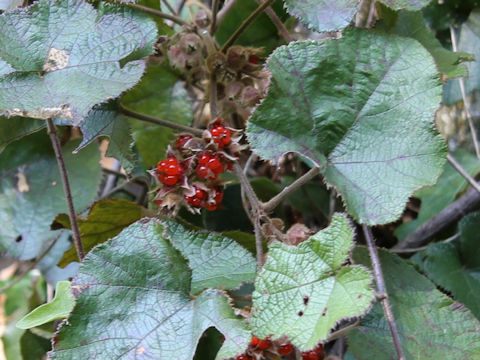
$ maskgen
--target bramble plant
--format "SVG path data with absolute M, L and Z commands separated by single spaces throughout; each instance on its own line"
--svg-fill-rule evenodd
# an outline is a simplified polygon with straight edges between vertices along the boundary
M 475 129 L 480 85 L 480 3 L 476 0 L 248 0 L 162 1 L 1 0 L 0 12 L 0 246 L 5 260 L 1 271 L 3 359 L 59 359 L 302 360 L 480 359 L 480 211 L 480 186 L 474 176 L 480 171 L 480 149 Z

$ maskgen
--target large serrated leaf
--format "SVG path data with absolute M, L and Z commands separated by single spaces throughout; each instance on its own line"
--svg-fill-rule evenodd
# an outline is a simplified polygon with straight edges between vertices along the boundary
M 0 247 L 10 255 L 22 259 L 30 259 L 37 256 L 45 243 L 54 238 L 56 234 L 50 230 L 50 224 L 58 213 L 68 211 L 67 204 L 60 174 L 55 156 L 51 152 L 41 153 L 50 147 L 47 132 L 35 134 L 25 138 L 18 142 L 10 144 L 0 156 L 0 224 Z M 62 150 L 69 178 L 70 185 L 75 208 L 80 210 L 88 206 L 95 196 L 101 177 L 101 169 L 98 162 L 100 154 L 97 146 L 90 146 L 78 155 L 73 155 L 72 151 L 79 143 L 75 141 L 67 144 Z M 37 152 L 30 158 L 20 159 L 11 164 L 4 164 L 15 159 L 16 153 L 21 154 L 26 151 L 25 143 L 33 148 L 28 152 Z M 42 142 L 33 142 L 39 136 Z
M 358 266 L 344 266 L 353 243 L 353 229 L 344 215 L 337 214 L 333 216 L 331 225 L 297 246 L 288 246 L 277 242 L 271 245 L 266 263 L 255 281 L 251 321 L 253 332 L 260 337 L 272 335 L 274 339 L 286 334 L 294 345 L 303 350 L 310 350 L 320 342 L 326 340 L 333 326 L 342 319 L 361 316 L 369 309 L 374 293 L 371 287 L 372 276 L 365 268 Z
M 192 359 L 200 336 L 208 327 L 214 327 L 225 336 L 225 342 L 217 355 L 217 359 L 233 358 L 245 350 L 250 339 L 250 334 L 244 321 L 235 316 L 228 297 L 221 290 L 207 289 L 194 298 L 190 296 L 192 273 L 197 272 L 196 265 L 184 258 L 196 251 L 200 256 L 207 248 L 207 253 L 219 263 L 222 259 L 224 241 L 217 245 L 215 239 L 205 238 L 200 234 L 203 244 L 197 243 L 194 233 L 188 233 L 179 225 L 154 219 L 143 219 L 129 227 L 112 240 L 97 247 L 87 255 L 72 285 L 77 291 L 77 304 L 68 320 L 68 325 L 63 326 L 57 336 L 57 342 L 51 355 L 52 359 L 134 359 L 140 356 L 159 359 Z M 242 267 L 246 254 L 236 250 L 237 258 L 228 260 L 232 267 Z
M 268 61 L 268 70 L 273 74 L 267 97 L 251 116 L 246 130 L 252 149 L 263 158 L 276 162 L 287 152 L 298 152 L 323 168 L 323 173 L 328 183 L 336 187 L 346 203 L 348 211 L 362 224 L 382 224 L 394 221 L 401 215 L 408 197 L 418 188 L 435 183 L 445 164 L 445 142 L 433 128 L 433 119 L 440 100 L 441 88 L 435 64 L 429 53 L 415 40 L 367 30 L 350 30 L 339 40 L 329 40 L 322 43 L 308 42 L 297 42 L 277 49 Z
M 301 20 L 304 24 L 313 29 L 322 32 L 326 32 L 340 30 L 348 26 L 359 9 L 360 1 L 356 0 L 285 0 L 287 11 Z M 379 0 L 383 3 L 393 9 L 398 10 L 404 9 L 409 10 L 419 10 L 427 5 L 432 0 Z
M 480 359 L 480 322 L 474 317 L 472 313 L 437 290 L 434 284 L 397 256 L 391 254 L 384 250 L 379 250 L 379 255 L 384 275 L 388 293 L 406 359 L 412 360 L 441 359 Z M 393 360 L 398 359 L 388 325 L 383 313 L 382 306 L 378 302 L 362 321 L 360 327 L 351 331 L 348 336 L 350 349 L 357 360 Z M 367 249 L 359 246 L 354 252 L 354 260 L 370 267 L 370 262 Z
M 456 52 L 450 51 L 443 47 L 439 40 L 435 36 L 433 32 L 427 27 L 421 12 L 402 11 L 396 12 L 384 7 L 380 7 L 383 16 L 387 15 L 391 18 L 390 24 L 386 23 L 382 24 L 380 28 L 384 28 L 390 33 L 413 38 L 419 41 L 430 53 L 433 57 L 438 67 L 439 72 L 442 74 L 442 80 L 468 75 L 466 67 L 462 63 L 468 61 L 474 61 L 475 57 L 471 54 L 463 52 Z
M 0 15 L 0 31 L 3 35 L 0 39 L 0 112 L 8 116 L 17 115 L 43 119 L 53 117 L 65 118 L 78 123 L 85 117 L 92 106 L 120 94 L 137 83 L 143 73 L 145 65 L 141 58 L 153 52 L 153 45 L 156 40 L 156 25 L 148 16 L 136 13 L 131 9 L 105 6 L 99 13 L 87 2 L 76 0 L 64 0 L 52 1 L 40 0 L 29 8 L 17 10 Z
M 109 199 L 99 201 L 92 205 L 87 217 L 78 219 L 79 229 L 84 249 L 86 253 L 96 246 L 119 234 L 123 229 L 144 216 L 144 210 L 141 206 L 127 200 L 121 199 Z M 74 261 L 79 261 L 74 247 L 65 253 L 59 262 L 59 266 L 63 267 Z M 55 221 L 64 227 L 70 229 L 71 227 L 69 218 L 66 214 L 62 214 L 57 217 Z
M 80 126 L 83 137 L 81 144 L 73 151 L 76 153 L 100 136 L 109 136 L 109 145 L 105 156 L 109 157 L 112 156 L 118 160 L 127 173 L 131 173 L 135 165 L 134 155 L 132 149 L 133 139 L 130 133 L 130 128 L 127 117 L 117 111 L 117 103 L 108 103 L 93 108 Z

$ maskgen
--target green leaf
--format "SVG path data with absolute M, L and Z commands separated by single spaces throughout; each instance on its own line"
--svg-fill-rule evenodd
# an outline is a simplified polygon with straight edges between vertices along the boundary
M 374 293 L 371 287 L 372 278 L 369 272 L 361 266 L 343 266 L 348 258 L 349 252 L 353 245 L 353 230 L 345 215 L 335 214 L 329 227 L 319 232 L 297 246 L 288 246 L 278 242 L 272 243 L 265 265 L 255 281 L 255 290 L 253 294 L 252 316 L 250 320 L 254 335 L 261 337 L 272 335 L 274 339 L 284 335 L 288 336 L 291 342 L 301 350 L 313 349 L 320 341 L 325 341 L 333 327 L 342 319 L 361 316 L 367 312 L 374 297 Z
M 444 171 L 434 186 L 420 190 L 415 195 L 421 202 L 420 211 L 417 218 L 411 221 L 405 222 L 395 229 L 394 235 L 401 240 L 421 225 L 436 215 L 455 200 L 458 195 L 466 189 L 468 182 L 453 166 L 447 163 Z M 473 176 L 480 170 L 480 166 L 477 157 L 464 150 L 460 149 L 453 153 L 454 158 L 458 161 L 465 170 Z
M 284 39 L 279 35 L 278 30 L 266 14 L 261 14 L 254 20 L 240 36 L 235 43 L 237 45 L 256 47 L 261 47 L 265 48 L 265 53 L 268 54 L 278 46 L 284 43 Z M 215 35 L 220 45 L 224 44 L 248 16 L 259 6 L 256 0 L 243 0 L 235 2 L 228 12 L 216 31 Z M 272 7 L 282 21 L 285 21 L 288 17 L 282 7 L 282 1 L 277 0 L 273 3 Z
M 413 11 L 419 10 L 423 8 L 428 5 L 431 1 L 432 0 L 380 0 L 382 3 L 395 10 L 401 10 L 403 9 Z
M 72 287 L 77 290 L 77 303 L 68 320 L 69 324 L 62 327 L 57 336 L 57 342 L 51 355 L 52 359 L 97 358 L 99 353 L 104 359 L 133 359 L 139 356 L 161 359 L 175 358 L 188 360 L 193 358 L 199 338 L 206 329 L 214 327 L 225 336 L 225 341 L 216 358 L 225 359 L 236 356 L 245 350 L 251 337 L 244 321 L 236 317 L 224 292 L 216 289 L 209 289 L 192 299 L 190 295 L 192 271 L 196 273 L 195 265 L 185 259 L 177 248 L 182 248 L 187 256 L 195 250 L 188 249 L 188 244 L 200 254 L 214 250 L 218 260 L 223 248 L 196 243 L 191 232 L 188 238 L 175 237 L 184 230 L 170 223 L 162 223 L 153 219 L 145 219 L 133 224 L 109 242 L 99 245 L 86 256 L 77 276 L 73 280 Z M 173 245 L 169 239 L 168 232 L 174 239 Z M 236 262 L 245 261 L 241 257 Z
M 436 30 L 449 30 L 450 25 L 454 25 L 465 21 L 472 10 L 480 6 L 480 0 L 443 0 L 441 1 L 431 1 L 429 5 L 423 9 L 424 15 L 430 27 Z
M 127 117 L 116 111 L 117 107 L 115 103 L 108 103 L 93 108 L 89 113 L 86 119 L 82 122 L 80 126 L 83 136 L 82 142 L 74 152 L 77 153 L 100 136 L 107 136 L 110 138 L 108 148 L 105 156 L 110 157 L 115 157 L 120 163 L 127 173 L 131 173 L 135 165 L 134 153 L 132 152 L 133 139 L 130 133 L 130 128 Z
M 438 243 L 430 245 L 425 252 L 421 253 L 421 270 L 434 282 L 443 289 L 447 290 L 458 301 L 466 305 L 480 320 L 480 279 L 479 242 L 478 231 L 480 224 L 480 212 L 476 212 L 468 215 L 459 222 L 460 236 L 460 245 L 458 246 L 452 243 Z
M 14 117 L 10 118 L 0 117 L 0 154 L 8 144 L 25 136 L 33 133 L 45 127 L 45 121 L 20 117 Z
M 467 22 L 462 25 L 459 39 L 458 40 L 458 49 L 467 52 L 474 54 L 477 61 L 467 63 L 466 66 L 469 74 L 468 78 L 464 80 L 466 93 L 467 95 L 480 88 L 480 18 L 480 8 L 471 12 Z M 458 81 L 452 80 L 445 85 L 444 101 L 446 105 L 451 105 L 461 100 L 462 97 Z
M 185 125 L 190 125 L 193 118 L 192 103 L 189 96 L 179 78 L 166 64 L 148 67 L 146 72 L 140 83 L 122 97 L 121 101 L 123 105 L 132 110 L 145 114 L 162 118 L 166 120 Z M 174 131 L 170 129 L 153 125 L 147 124 L 138 120 L 132 120 L 131 124 L 132 130 L 132 135 L 135 141 L 135 145 L 139 153 L 144 169 L 152 168 L 159 160 L 164 158 L 167 146 L 174 138 Z
M 462 261 L 466 267 L 478 270 L 480 270 L 480 252 L 478 231 L 480 223 L 480 212 L 476 212 L 468 215 L 463 218 L 459 223 L 461 251 L 462 255 Z
M 41 136 L 42 142 L 35 143 L 30 136 L 9 145 L 0 156 L 0 223 L 0 248 L 11 256 L 24 260 L 36 257 L 40 252 L 42 245 L 54 238 L 56 234 L 50 230 L 50 224 L 58 213 L 69 211 L 67 205 L 60 175 L 55 157 L 50 151 L 51 147 L 47 133 L 32 134 L 34 138 Z M 98 146 L 90 146 L 77 155 L 72 155 L 72 150 L 77 146 L 79 142 L 70 142 L 62 150 L 67 170 L 75 208 L 79 210 L 88 206 L 95 196 L 101 177 L 101 169 L 98 162 L 99 156 Z M 33 156 L 31 160 L 21 157 L 6 167 L 2 165 L 11 161 L 10 154 L 15 153 L 22 154 L 25 149 L 22 145 L 30 141 L 31 150 L 27 153 L 38 151 L 38 155 Z
M 44 119 L 54 117 L 69 119 L 75 123 L 79 123 L 93 106 L 110 98 L 118 96 L 138 82 L 144 71 L 145 66 L 144 61 L 139 59 L 153 52 L 153 45 L 156 40 L 156 25 L 150 18 L 129 8 L 104 6 L 99 13 L 87 2 L 76 0 L 66 0 L 50 1 L 40 0 L 27 9 L 16 10 L 0 15 L 0 33 L 9 35 L 0 38 L 0 112 L 8 116 L 17 115 Z
M 58 319 L 62 319 L 68 317 L 75 304 L 75 299 L 72 293 L 69 281 L 61 281 L 57 283 L 55 295 L 54 299 L 50 302 L 42 305 L 30 312 L 17 322 L 16 326 L 21 329 L 28 329 L 39 326 Z
M 188 231 L 181 225 L 172 221 L 165 221 L 165 231 L 163 236 L 169 240 L 175 248 L 179 250 L 182 254 L 189 262 L 189 266 L 192 271 L 191 293 L 195 294 L 208 287 L 236 288 L 246 281 L 253 281 L 256 274 L 256 263 L 254 258 L 248 251 L 237 244 L 236 242 L 221 235 L 209 232 L 198 232 Z
M 30 331 L 25 331 L 20 340 L 20 343 L 22 360 L 42 360 L 46 358 L 46 354 L 51 348 L 51 340 L 47 338 L 38 335 Z
M 109 199 L 96 202 L 91 208 L 87 217 L 78 219 L 78 224 L 83 246 L 86 253 L 96 246 L 119 234 L 123 229 L 144 216 L 144 208 L 132 202 L 122 199 Z M 64 267 L 74 261 L 78 261 L 78 257 L 75 248 L 72 247 L 69 251 L 65 252 L 58 265 Z M 65 214 L 61 214 L 54 220 L 65 228 L 71 229 L 69 217 Z
M 426 25 L 421 12 L 401 11 L 395 14 L 395 25 L 392 27 L 388 27 L 388 32 L 402 36 L 409 37 L 418 40 L 430 53 L 433 57 L 438 67 L 438 69 L 442 74 L 443 79 L 448 79 L 468 75 L 466 67 L 460 64 L 466 61 L 474 61 L 475 57 L 469 53 L 461 52 L 453 52 L 445 49 L 433 33 Z M 389 11 L 387 8 L 383 11 Z
M 263 158 L 278 163 L 281 156 L 289 152 L 297 152 L 323 168 L 324 177 L 331 186 L 335 186 L 345 201 L 348 211 L 358 222 L 368 224 L 383 224 L 394 221 L 400 216 L 409 197 L 419 188 L 435 183 L 445 164 L 445 142 L 433 128 L 434 115 L 440 100 L 441 88 L 434 62 L 429 53 L 415 40 L 367 30 L 350 30 L 340 40 L 328 40 L 322 43 L 310 42 L 295 42 L 277 49 L 268 61 L 268 69 L 272 74 L 268 95 L 251 116 L 247 128 L 247 135 L 253 151 Z
M 434 284 L 397 256 L 391 254 L 384 250 L 379 249 L 379 255 L 389 297 L 406 359 L 413 360 L 438 359 L 476 359 L 480 357 L 480 324 L 472 313 L 437 290 Z M 380 303 L 377 303 L 362 321 L 359 327 L 351 331 L 348 336 L 350 350 L 357 360 L 393 360 L 398 358 L 393 343 L 392 337 Z M 360 247 L 354 250 L 354 261 L 370 266 L 369 254 L 366 248 Z
M 342 0 L 338 1 L 326 0 L 285 0 L 286 9 L 289 13 L 298 18 L 306 25 L 311 28 L 321 32 L 336 31 L 344 28 L 349 25 L 358 10 L 359 4 L 358 0 Z

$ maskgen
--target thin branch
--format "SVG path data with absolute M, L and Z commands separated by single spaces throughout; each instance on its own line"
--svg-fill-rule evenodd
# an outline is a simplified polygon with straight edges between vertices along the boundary
M 209 95 L 210 113 L 211 119 L 215 119 L 217 116 L 218 111 L 217 108 L 217 85 L 216 76 L 214 72 L 213 71 L 210 75 L 209 80 Z
M 81 240 L 75 211 L 71 192 L 67 172 L 64 161 L 60 143 L 58 139 L 55 125 L 50 117 L 47 121 L 47 130 L 51 140 L 53 146 L 62 180 L 68 207 L 70 221 L 72 229 L 73 235 L 73 240 L 78 257 L 81 262 L 85 255 L 83 247 Z
M 128 4 L 128 7 L 129 6 L 136 9 L 165 19 L 170 20 L 182 26 L 188 25 L 190 24 L 181 18 L 175 15 L 162 12 L 158 10 L 154 9 L 144 6 L 136 4 Z
M 175 15 L 176 13 L 176 12 L 167 0 L 162 0 L 162 1 L 171 13 L 171 14 Z
M 221 22 L 222 22 L 226 15 L 234 5 L 235 4 L 237 0 L 231 0 L 227 2 L 218 13 L 217 16 L 217 22 L 216 27 L 218 28 Z M 215 31 L 217 30 L 216 28 Z
M 361 225 L 363 230 L 372 263 L 373 270 L 376 281 L 378 291 L 383 297 L 381 301 L 386 318 L 389 325 L 395 347 L 399 360 L 404 360 L 406 359 L 403 353 L 399 334 L 392 310 L 389 302 L 380 262 L 374 242 L 373 236 L 369 227 L 365 225 Z
M 280 35 L 284 38 L 287 43 L 289 43 L 293 40 L 283 23 L 273 9 L 270 6 L 265 9 L 265 12 L 272 22 L 276 27 Z M 257 0 L 258 5 L 263 3 L 263 1 L 261 0 Z
M 480 194 L 475 188 L 469 188 L 461 197 L 452 203 L 435 216 L 421 225 L 413 232 L 407 236 L 404 240 L 393 247 L 394 250 L 412 248 L 424 246 L 433 240 L 434 236 L 444 231 L 457 222 L 467 214 L 480 208 Z
M 470 109 L 470 104 L 466 94 L 465 85 L 463 77 L 458 78 L 459 83 L 462 97 L 464 105 L 464 107 L 472 138 L 474 145 L 476 156 L 480 161 L 480 150 L 476 130 L 474 126 L 473 119 Z M 450 26 L 450 31 L 452 46 L 453 51 L 457 52 L 458 50 L 455 33 L 453 26 Z
M 358 27 L 364 27 L 367 25 L 369 16 L 371 9 L 372 0 L 362 0 L 361 2 L 359 11 L 357 13 L 355 21 L 355 26 Z
M 203 130 L 190 127 L 171 122 L 157 117 L 153 117 L 145 114 L 138 113 L 132 110 L 127 108 L 120 104 L 119 107 L 119 111 L 124 114 L 131 117 L 147 122 L 166 127 L 176 130 L 181 131 L 188 132 L 194 135 L 199 136 L 203 136 Z
M 479 193 L 480 191 L 480 184 L 478 184 L 475 180 L 456 160 L 451 154 L 447 154 L 447 159 L 452 166 L 469 182 L 471 186 L 477 190 Z
M 248 18 L 243 21 L 243 22 L 231 36 L 224 44 L 220 50 L 220 51 L 225 53 L 230 46 L 234 43 L 247 27 L 275 0 L 265 0 L 257 9 L 250 14 Z
M 219 5 L 219 0 L 213 0 L 212 9 L 212 21 L 210 29 L 210 35 L 212 35 L 213 36 L 216 30 L 217 18 L 218 11 Z
M 291 184 L 283 189 L 282 191 L 267 202 L 262 205 L 263 210 L 268 213 L 277 207 L 283 200 L 283 199 L 296 190 L 315 177 L 320 171 L 320 167 L 314 167 L 302 176 L 296 180 Z
M 421 247 L 414 248 L 400 249 L 390 249 L 390 252 L 395 253 L 409 253 L 423 251 L 427 249 L 429 247 L 427 246 L 423 246 Z M 453 241 L 460 237 L 460 235 L 461 234 L 457 233 L 456 234 L 442 241 L 442 243 L 448 243 Z
M 253 223 L 256 243 L 256 251 L 257 267 L 260 271 L 263 265 L 263 249 L 262 234 L 260 222 L 260 218 L 262 214 L 262 211 L 259 200 L 249 182 L 244 172 L 239 163 L 235 161 L 233 165 L 234 165 L 234 170 L 236 174 L 240 181 L 242 189 L 244 190 L 247 196 L 250 203 L 251 208 L 252 218 L 251 219 Z M 248 208 L 246 208 L 247 213 L 248 215 Z M 245 203 L 243 207 L 246 207 Z
M 59 234 L 59 235 L 55 237 L 49 245 L 28 267 L 23 273 L 19 275 L 11 282 L 5 286 L 1 288 L 0 289 L 0 294 L 4 293 L 5 292 L 18 283 L 26 276 L 27 276 L 29 272 L 35 268 L 40 262 L 50 251 L 56 243 L 60 237 L 62 233 Z
M 186 0 L 181 0 L 181 2 L 180 2 L 176 12 L 178 16 L 179 14 L 180 16 L 180 14 L 182 11 L 184 7 L 186 2 L 188 1 Z

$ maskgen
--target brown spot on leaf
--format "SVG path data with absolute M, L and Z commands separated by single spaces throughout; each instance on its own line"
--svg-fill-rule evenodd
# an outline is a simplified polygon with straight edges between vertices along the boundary
M 303 311 L 299 311 L 297 315 L 301 317 L 302 316 L 304 315 Z
M 46 72 L 49 72 L 63 69 L 67 67 L 70 55 L 69 55 L 68 51 L 54 48 L 55 47 L 51 47 L 48 52 L 47 57 L 43 66 L 43 70 Z
M 321 316 L 325 316 L 327 311 L 327 307 L 325 307 L 322 312 Z
M 304 305 L 308 305 L 309 300 L 309 296 L 305 295 L 303 297 L 303 301 Z

